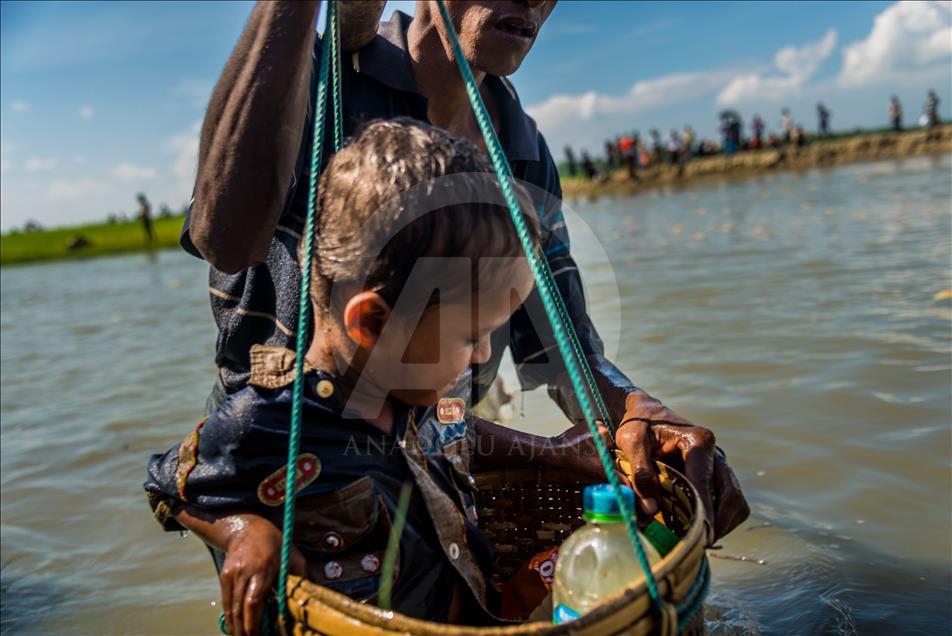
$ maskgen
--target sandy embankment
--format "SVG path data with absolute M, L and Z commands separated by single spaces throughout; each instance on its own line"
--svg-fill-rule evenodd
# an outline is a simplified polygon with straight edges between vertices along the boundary
M 952 125 L 944 125 L 930 131 L 918 130 L 900 133 L 869 133 L 843 139 L 817 140 L 802 149 L 789 148 L 742 153 L 729 157 L 722 155 L 692 159 L 683 166 L 661 165 L 638 171 L 639 180 L 630 180 L 625 170 L 618 170 L 602 181 L 590 181 L 574 178 L 563 179 L 564 197 L 597 196 L 603 194 L 632 194 L 658 186 L 684 184 L 694 181 L 729 178 L 740 178 L 784 170 L 802 170 L 875 160 L 910 157 L 919 155 L 952 152 Z

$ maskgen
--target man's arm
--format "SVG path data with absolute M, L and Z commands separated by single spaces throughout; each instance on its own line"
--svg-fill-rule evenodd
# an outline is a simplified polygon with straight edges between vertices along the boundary
M 268 252 L 275 227 L 280 216 L 301 142 L 308 100 L 317 1 L 301 2 L 259 2 L 255 7 L 213 91 L 201 132 L 197 174 L 188 231 L 193 244 L 211 265 L 224 272 L 233 273 L 264 260 Z
M 476 445 L 473 455 L 473 464 L 476 469 L 510 468 L 515 464 L 528 468 L 554 467 L 575 471 L 602 480 L 605 475 L 586 430 L 575 428 L 555 437 L 546 437 L 523 432 L 492 422 L 474 417 Z M 610 447 L 611 442 L 606 429 L 602 429 L 603 438 Z
M 210 264 L 222 271 L 231 274 L 265 260 L 284 203 L 302 142 L 308 106 L 315 32 L 314 24 L 319 2 L 312 0 L 257 3 L 213 91 L 201 132 L 198 165 L 188 229 L 190 241 Z M 342 48 L 360 48 L 373 38 L 384 2 L 377 0 L 370 2 L 345 2 L 341 4 Z
M 663 458 L 676 463 L 698 490 L 709 527 L 709 543 L 729 532 L 749 515 L 749 508 L 733 473 L 722 454 L 717 452 L 714 435 L 709 429 L 695 425 L 673 412 L 658 400 L 636 386 L 604 356 L 604 346 L 588 314 L 580 275 L 570 252 L 570 242 L 562 211 L 559 177 L 544 141 L 540 139 L 540 153 L 549 165 L 547 190 L 550 195 L 541 207 L 544 241 L 543 248 L 579 343 L 615 427 L 614 446 L 624 452 L 633 470 L 632 484 L 646 512 L 654 514 L 659 493 L 654 461 Z M 587 428 L 543 309 L 538 293 L 534 292 L 512 319 L 511 348 L 524 389 L 547 383 L 550 395 L 575 425 L 562 435 L 585 436 Z M 594 456 L 587 461 L 598 463 Z

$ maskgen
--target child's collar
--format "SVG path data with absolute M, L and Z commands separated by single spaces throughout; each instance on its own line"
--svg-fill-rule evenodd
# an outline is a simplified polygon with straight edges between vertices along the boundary
M 272 389 L 288 387 L 293 384 L 295 376 L 295 351 L 283 347 L 256 344 L 251 347 L 249 354 L 251 365 L 251 373 L 247 384 L 258 387 Z M 343 413 L 343 406 L 339 401 L 337 382 L 334 376 L 305 361 L 304 374 L 313 373 L 317 376 L 307 382 L 308 389 L 313 392 L 314 397 L 321 399 L 325 404 L 338 404 Z M 394 413 L 394 433 L 401 437 L 406 418 L 415 412 L 416 407 L 394 400 L 390 403 Z M 360 419 L 365 419 L 355 414 Z
M 247 384 L 264 388 L 275 389 L 284 387 L 293 383 L 295 376 L 295 352 L 287 348 L 283 347 L 254 344 L 249 351 L 251 373 Z M 304 373 L 317 370 L 305 361 Z

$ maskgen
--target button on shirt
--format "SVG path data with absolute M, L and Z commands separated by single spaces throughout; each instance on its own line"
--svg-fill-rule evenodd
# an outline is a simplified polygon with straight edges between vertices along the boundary
M 254 343 L 295 349 L 300 279 L 297 251 L 307 207 L 307 189 L 312 127 L 309 114 L 293 181 L 268 254 L 263 263 L 231 276 L 210 268 L 209 289 L 213 313 L 219 330 L 215 357 L 225 386 L 231 393 L 244 386 L 250 374 L 249 350 Z M 515 177 L 527 185 L 543 228 L 543 249 L 581 343 L 610 411 L 617 416 L 624 412 L 625 396 L 635 388 L 630 381 L 603 356 L 604 346 L 587 313 L 581 278 L 570 254 L 570 243 L 561 208 L 562 193 L 556 165 L 534 121 L 525 113 L 510 82 L 488 75 L 483 82 L 494 98 L 499 116 L 499 136 Z M 367 121 L 405 116 L 428 122 L 426 98 L 420 93 L 412 74 L 406 34 L 411 19 L 397 10 L 389 21 L 381 23 L 373 42 L 342 60 L 342 99 L 344 135 L 351 136 Z M 506 347 L 511 351 L 523 389 L 530 390 L 546 383 L 550 394 L 572 420 L 582 417 L 567 379 L 538 293 L 534 291 L 508 324 L 493 334 L 492 359 L 473 369 L 473 402 L 477 402 L 491 385 Z M 188 215 L 181 239 L 184 249 L 199 256 L 190 238 Z M 320 59 L 320 41 L 315 46 L 314 60 Z M 312 96 L 316 85 L 312 78 Z
M 466 419 L 440 424 L 441 430 L 425 424 L 431 409 L 396 405 L 392 435 L 387 435 L 364 420 L 347 416 L 332 376 L 314 368 L 306 371 L 301 440 L 296 477 L 295 544 L 307 558 L 309 579 L 359 600 L 373 602 L 379 586 L 379 573 L 403 483 L 414 484 L 405 528 L 401 536 L 393 592 L 394 610 L 426 620 L 445 621 L 458 582 L 464 592 L 464 617 L 473 622 L 494 622 L 499 594 L 490 578 L 493 556 L 491 541 L 477 528 L 468 470 L 473 438 Z M 293 352 L 258 345 L 253 352 L 253 366 L 248 386 L 231 396 L 176 447 L 150 459 L 145 489 L 156 518 L 169 530 L 179 528 L 171 513 L 185 502 L 205 510 L 223 512 L 246 511 L 270 518 L 280 527 L 293 381 Z

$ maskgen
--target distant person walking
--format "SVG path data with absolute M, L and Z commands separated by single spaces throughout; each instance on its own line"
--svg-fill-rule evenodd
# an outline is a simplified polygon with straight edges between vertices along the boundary
M 720 130 L 723 142 L 723 148 L 726 155 L 731 156 L 741 149 L 741 116 L 737 111 L 731 110 L 725 110 L 720 113 Z
M 782 120 L 781 125 L 783 133 L 783 140 L 785 144 L 790 142 L 794 126 L 793 116 L 788 108 L 782 108 Z
M 763 136 L 765 125 L 762 119 L 759 115 L 755 114 L 751 123 L 752 133 L 752 149 L 760 149 L 763 144 Z
M 570 177 L 574 177 L 577 175 L 578 167 L 574 153 L 571 147 L 567 145 L 564 150 L 565 154 L 568 172 Z
M 605 159 L 606 169 L 609 171 L 613 170 L 617 164 L 616 160 L 617 150 L 617 142 L 611 139 L 605 140 Z
M 680 161 L 682 150 L 682 140 L 676 129 L 670 129 L 668 136 L 667 147 L 669 155 L 669 163 L 672 165 L 678 164 Z
M 650 160 L 652 165 L 660 163 L 662 155 L 662 142 L 660 132 L 656 129 L 651 129 L 649 132 L 651 139 L 651 153 Z
M 818 136 L 825 136 L 829 135 L 829 122 L 831 113 L 821 101 L 816 105 L 818 120 Z
M 889 106 L 889 116 L 891 125 L 893 131 L 898 132 L 902 131 L 902 106 L 897 96 L 893 95 L 890 99 Z
M 149 248 L 153 246 L 155 241 L 153 224 L 151 214 L 151 207 L 144 193 L 138 193 L 137 198 L 140 208 L 137 217 L 142 224 L 145 235 L 146 243 L 146 247 Z
M 927 125 L 931 128 L 937 126 L 940 122 L 938 114 L 939 99 L 934 90 L 929 90 L 925 107 L 925 112 L 927 120 Z
M 595 179 L 598 175 L 598 171 L 590 155 L 586 150 L 582 150 L 581 155 L 581 160 L 583 175 L 589 180 Z
M 682 137 L 683 142 L 682 149 L 685 160 L 690 159 L 694 151 L 694 144 L 696 137 L 696 135 L 693 129 L 690 125 L 685 125 L 683 130 Z
M 633 136 L 624 135 L 619 139 L 618 148 L 622 163 L 626 168 L 630 179 L 639 179 L 636 172 L 637 164 L 637 134 Z

